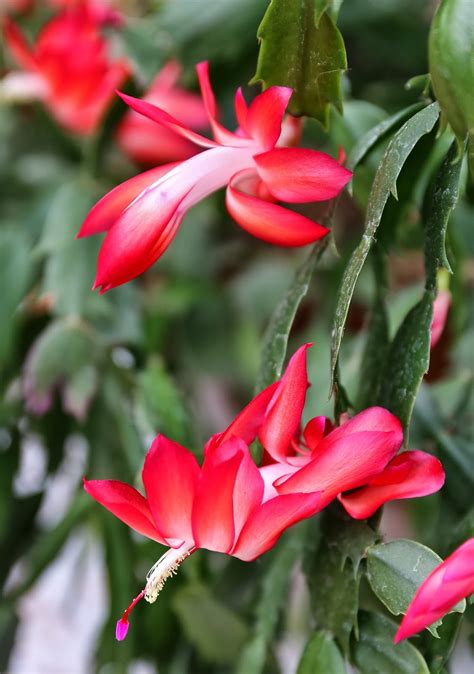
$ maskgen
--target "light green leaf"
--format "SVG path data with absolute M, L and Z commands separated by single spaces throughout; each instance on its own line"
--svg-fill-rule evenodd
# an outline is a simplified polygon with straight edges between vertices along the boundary
M 188 638 L 205 660 L 221 664 L 233 663 L 238 656 L 247 637 L 247 629 L 244 623 L 224 604 L 216 600 L 204 586 L 193 584 L 177 591 L 173 599 L 173 606 Z
M 343 658 L 337 646 L 332 638 L 329 634 L 320 631 L 315 633 L 308 641 L 297 669 L 297 674 L 345 674 L 346 670 Z
M 344 273 L 338 294 L 332 335 L 331 356 L 331 368 L 333 380 L 349 308 L 358 278 L 373 242 L 382 217 L 383 211 L 390 193 L 396 196 L 396 184 L 397 178 L 408 156 L 421 137 L 431 131 L 439 117 L 439 106 L 434 102 L 417 113 L 407 121 L 391 140 L 378 167 L 369 199 L 365 222 L 364 233 L 361 241 L 353 253 Z
M 369 548 L 367 560 L 367 577 L 374 592 L 391 613 L 395 615 L 405 613 L 418 588 L 432 570 L 442 562 L 441 558 L 429 548 L 415 541 L 402 539 L 380 544 Z M 462 613 L 465 609 L 465 599 L 451 610 Z M 443 621 L 439 620 L 429 630 L 437 637 L 436 627 Z
M 359 639 L 353 643 L 352 654 L 353 661 L 361 674 L 430 674 L 426 663 L 420 652 L 407 641 L 394 645 L 393 640 L 398 626 L 392 621 L 378 614 L 361 611 L 359 615 Z
M 310 254 L 298 271 L 286 293 L 281 299 L 274 312 L 264 335 L 261 360 L 261 365 L 256 384 L 256 390 L 259 391 L 272 383 L 280 377 L 286 353 L 289 335 L 298 307 L 308 291 L 312 275 L 328 244 L 328 236 L 321 241 L 316 243 Z
M 288 2 L 284 0 L 272 0 L 259 27 L 257 35 L 260 41 L 260 50 L 256 73 L 251 83 L 262 81 L 265 88 L 274 85 L 292 87 L 293 93 L 288 110 L 291 114 L 312 116 L 327 128 L 330 104 L 334 105 L 338 110 L 342 110 L 342 103 L 340 81 L 342 72 L 347 68 L 347 63 L 343 39 L 333 20 L 327 12 L 320 14 L 320 3 L 315 0 L 301 0 L 297 2 Z

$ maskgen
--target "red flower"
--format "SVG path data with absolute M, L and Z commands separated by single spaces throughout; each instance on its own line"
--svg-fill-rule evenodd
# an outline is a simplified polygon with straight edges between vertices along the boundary
M 291 359 L 282 378 L 273 391 L 271 399 L 262 413 L 256 398 L 254 402 L 255 416 L 258 421 L 258 436 L 264 448 L 273 461 L 260 470 L 266 482 L 268 495 L 317 492 L 321 493 L 320 505 L 325 506 L 337 496 L 349 515 L 357 519 L 369 518 L 381 505 L 390 500 L 423 496 L 439 490 L 444 482 L 444 471 L 438 459 L 421 451 L 408 451 L 396 456 L 402 444 L 403 434 L 399 420 L 387 410 L 379 407 L 368 408 L 335 428 L 325 417 L 316 417 L 308 423 L 300 440 L 298 432 L 308 386 L 306 363 L 307 344 L 300 348 Z M 254 439 L 247 436 L 246 441 L 250 442 Z
M 248 108 L 239 88 L 235 98 L 235 112 L 240 127 L 233 133 L 222 127 L 216 118 L 216 103 L 208 78 L 208 63 L 200 63 L 197 69 L 203 99 L 215 140 L 211 141 L 193 131 L 163 110 L 148 102 L 120 94 L 132 109 L 200 146 L 208 149 L 175 166 L 165 166 L 127 181 L 110 192 L 91 210 L 78 235 L 84 236 L 107 231 L 99 256 L 95 288 L 100 287 L 102 292 L 126 282 L 142 273 L 160 257 L 169 245 L 187 211 L 209 194 L 227 185 L 227 209 L 236 222 L 256 237 L 277 245 L 288 246 L 303 246 L 326 235 L 327 229 L 303 216 L 275 204 L 277 200 L 298 203 L 333 199 L 350 179 L 351 173 L 326 154 L 307 149 L 276 147 L 282 132 L 282 119 L 292 91 L 285 87 L 271 87 L 256 97 Z
M 72 9 L 80 7 L 86 7 L 91 17 L 96 23 L 117 26 L 122 26 L 124 19 L 120 11 L 113 6 L 120 3 L 110 0 L 49 0 L 49 4 L 56 8 L 65 9 Z
M 418 589 L 407 610 L 394 639 L 396 643 L 415 634 L 440 619 L 462 599 L 474 593 L 474 537 L 468 540 L 457 549 L 431 572 Z
M 154 122 L 142 115 L 130 110 L 125 116 L 118 129 L 118 142 L 125 153 L 138 163 L 153 165 L 174 161 L 187 159 L 197 153 L 199 149 L 196 144 L 169 129 Z M 194 130 L 202 130 L 208 127 L 208 117 L 204 106 L 199 96 L 176 86 L 182 70 L 179 63 L 175 61 L 169 61 L 163 68 L 154 80 L 143 100 L 149 103 L 159 106 L 178 119 L 184 125 Z
M 319 494 L 293 494 L 264 500 L 264 482 L 243 440 L 233 437 L 208 450 L 201 468 L 192 452 L 158 434 L 147 455 L 142 474 L 146 498 L 132 487 L 121 482 L 106 480 L 84 481 L 85 491 L 125 523 L 140 533 L 170 548 L 151 570 L 147 577 L 146 587 L 131 604 L 117 623 L 116 637 L 121 641 L 127 634 L 129 613 L 138 600 L 144 597 L 150 602 L 154 601 L 167 578 L 175 573 L 181 562 L 199 547 L 231 555 L 245 561 L 251 561 L 271 548 L 286 528 L 317 511 Z
M 123 60 L 111 62 L 107 54 L 107 43 L 100 33 L 98 25 L 86 5 L 62 12 L 48 22 L 41 31 L 33 48 L 29 47 L 17 26 L 10 19 L 4 22 L 4 31 L 6 42 L 13 56 L 23 69 L 23 73 L 13 73 L 8 77 L 15 77 L 15 87 L 35 98 L 41 98 L 57 121 L 69 130 L 82 135 L 89 135 L 95 131 L 112 99 L 115 89 L 123 83 L 128 73 L 128 64 Z

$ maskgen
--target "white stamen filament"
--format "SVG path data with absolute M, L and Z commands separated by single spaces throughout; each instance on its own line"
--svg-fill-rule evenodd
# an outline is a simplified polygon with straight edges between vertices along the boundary
M 178 549 L 171 548 L 155 563 L 146 576 L 147 581 L 145 588 L 145 600 L 151 603 L 155 602 L 167 579 L 177 574 L 180 565 L 196 548 L 192 545 L 188 545 L 184 544 Z

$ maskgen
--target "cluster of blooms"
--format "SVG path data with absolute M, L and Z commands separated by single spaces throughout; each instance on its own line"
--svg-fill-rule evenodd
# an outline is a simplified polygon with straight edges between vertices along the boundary
M 444 471 L 437 458 L 418 450 L 399 452 L 404 438 L 399 420 L 383 408 L 371 407 L 336 426 L 323 416 L 313 417 L 302 430 L 301 422 L 308 384 L 306 365 L 308 343 L 294 353 L 282 378 L 255 397 L 225 431 L 210 438 L 205 447 L 202 467 L 189 450 L 159 434 L 147 454 L 142 474 L 146 498 L 131 486 L 114 480 L 85 480 L 85 490 L 131 528 L 169 548 L 149 572 L 146 585 L 117 622 L 117 639 L 126 637 L 129 612 L 142 597 L 153 603 L 164 583 L 187 557 L 201 547 L 251 561 L 271 548 L 286 528 L 319 512 L 336 498 L 353 519 L 368 518 L 387 501 L 431 494 L 443 486 Z M 97 203 L 84 222 L 78 236 L 107 232 L 99 256 L 95 286 L 103 292 L 139 276 L 166 251 L 189 208 L 213 192 L 226 186 L 226 208 L 233 219 L 250 234 L 278 246 L 304 246 L 327 235 L 327 228 L 279 204 L 325 201 L 335 198 L 352 176 L 340 161 L 316 150 L 299 148 L 300 122 L 284 114 L 293 91 L 286 87 L 272 86 L 247 105 L 240 88 L 235 95 L 236 131 L 229 131 L 220 124 L 206 61 L 196 66 L 202 99 L 179 86 L 180 65 L 170 61 L 153 81 L 143 100 L 120 94 L 130 108 L 116 132 L 118 145 L 137 163 L 155 167 L 119 185 Z M 42 29 L 31 48 L 14 22 L 4 17 L 3 30 L 10 53 L 23 71 L 10 73 L 2 85 L 21 98 L 42 100 L 56 120 L 69 131 L 86 136 L 95 132 L 112 102 L 115 91 L 133 71 L 127 60 L 111 58 L 110 45 L 100 29 L 105 23 L 119 28 L 124 19 L 111 3 L 100 0 L 48 0 L 57 12 Z M 459 599 L 474 591 L 474 539 L 469 540 L 429 575 L 414 597 L 395 639 L 406 638 L 444 615 Z M 432 347 L 443 330 L 450 302 L 449 293 L 440 293 L 434 308 Z M 2 13 L 29 11 L 34 0 L 2 0 Z M 257 438 L 264 450 L 263 466 L 257 467 L 248 448 Z M 198 133 L 210 127 L 213 140 Z
M 295 523 L 320 511 L 337 498 L 353 518 L 368 518 L 384 503 L 390 500 L 426 495 L 439 490 L 445 480 L 441 463 L 435 457 L 420 451 L 408 451 L 396 456 L 403 442 L 402 428 L 397 418 L 379 406 L 367 409 L 335 428 L 325 417 L 315 417 L 301 430 L 301 421 L 308 384 L 306 365 L 307 343 L 293 355 L 282 378 L 256 396 L 222 433 L 212 436 L 204 448 L 204 460 L 201 468 L 189 450 L 159 434 L 147 454 L 142 475 L 146 498 L 132 487 L 117 481 L 103 480 L 85 481 L 85 489 L 95 499 L 128 525 L 148 537 L 170 547 L 149 573 L 145 587 L 117 623 L 117 638 L 122 639 L 127 633 L 129 612 L 141 597 L 154 601 L 165 580 L 176 571 L 181 562 L 199 548 L 225 553 L 246 561 L 254 560 L 273 546 L 283 531 Z M 265 466 L 256 467 L 248 447 L 257 437 L 265 451 Z

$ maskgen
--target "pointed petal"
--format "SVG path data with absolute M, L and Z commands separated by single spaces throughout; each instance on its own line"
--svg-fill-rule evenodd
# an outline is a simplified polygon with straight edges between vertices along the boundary
M 93 480 L 89 481 L 84 479 L 84 489 L 88 494 L 123 522 L 141 534 L 162 544 L 166 544 L 164 538 L 157 529 L 153 520 L 149 506 L 145 498 L 135 489 L 127 484 L 113 480 Z
M 276 462 L 285 462 L 291 441 L 300 424 L 306 396 L 306 392 L 309 385 L 307 376 L 306 359 L 306 353 L 311 344 L 305 344 L 298 349 L 290 360 L 278 387 L 268 407 L 264 423 L 259 434 L 259 438 L 263 446 Z
M 247 123 L 248 132 L 257 143 L 261 146 L 263 150 L 271 150 L 275 145 L 280 137 L 282 124 L 282 120 L 293 90 L 287 87 L 275 86 L 271 86 L 262 93 L 255 97 L 248 110 Z
M 247 104 L 243 95 L 242 89 L 243 88 L 239 87 L 236 92 L 234 102 L 235 115 L 240 129 L 248 135 L 248 129 L 247 125 L 248 119 L 248 108 Z
M 408 608 L 394 639 L 395 643 L 409 637 L 427 627 L 442 617 L 461 600 L 474 592 L 474 538 L 470 538 L 456 550 L 430 573 L 418 589 Z M 449 581 L 451 574 L 464 580 Z
M 340 501 L 350 516 L 356 519 L 365 519 L 372 516 L 383 504 L 391 500 L 419 497 L 434 493 L 442 487 L 445 476 L 441 463 L 435 457 L 420 451 L 408 451 L 401 454 L 393 459 L 379 476 L 366 486 L 353 492 L 339 496 Z
M 233 551 L 232 555 L 244 561 L 252 561 L 272 547 L 284 531 L 295 523 L 316 513 L 319 508 L 319 494 L 313 493 L 311 494 L 291 494 L 284 496 L 278 496 L 264 503 L 252 513 L 242 531 Z
M 234 438 L 206 453 L 202 468 L 192 515 L 192 522 L 194 538 L 197 547 L 225 553 L 232 548 L 235 538 L 234 513 L 234 492 L 237 476 L 244 454 L 241 440 Z
M 15 23 L 7 17 L 3 17 L 3 33 L 5 38 L 5 42 L 9 50 L 14 58 L 21 67 L 27 70 L 37 70 L 37 65 L 32 51 L 26 41 L 22 33 Z
M 319 416 L 310 420 L 305 427 L 303 433 L 304 441 L 306 445 L 310 450 L 314 451 L 319 443 L 322 439 L 330 426 L 329 420 L 324 416 Z
M 251 444 L 257 436 L 259 429 L 263 422 L 268 405 L 280 383 L 275 382 L 254 397 L 251 401 L 232 422 L 225 431 L 212 437 L 210 441 L 205 448 L 205 452 L 218 444 L 220 444 L 233 437 L 241 438 L 247 444 Z
M 157 527 L 165 538 L 193 542 L 191 523 L 192 508 L 197 486 L 200 470 L 196 459 L 191 452 L 177 443 L 170 440 L 162 435 L 158 435 L 147 454 L 143 469 L 142 476 L 147 498 L 153 518 Z
M 403 440 L 403 432 L 399 420 L 387 410 L 374 406 L 362 412 L 334 430 L 319 443 L 316 456 L 307 464 L 285 482 L 276 484 L 277 492 L 282 493 L 324 491 L 321 498 L 327 503 L 341 492 L 364 485 L 383 470 L 387 464 L 396 454 L 400 448 Z
M 248 139 L 242 138 L 231 132 L 221 125 L 217 119 L 217 107 L 214 94 L 210 83 L 209 74 L 209 65 L 207 61 L 196 64 L 196 70 L 203 100 L 211 126 L 215 140 L 222 145 L 238 146 L 243 145 L 245 146 L 249 144 Z
M 77 235 L 78 238 L 84 237 L 109 230 L 123 212 L 139 194 L 173 168 L 177 166 L 178 162 L 167 164 L 139 174 L 122 183 L 113 189 L 98 201 L 88 214 Z
M 235 483 L 233 497 L 234 521 L 234 542 L 238 537 L 242 529 L 250 515 L 262 502 L 264 491 L 264 481 L 259 470 L 254 462 L 247 446 L 242 443 L 243 458 L 240 464 Z
M 310 149 L 296 148 L 278 148 L 254 157 L 259 175 L 275 198 L 290 203 L 298 203 L 324 201 L 334 198 L 349 181 L 352 177 L 352 173 L 327 154 Z
M 291 247 L 306 245 L 322 238 L 328 233 L 328 229 L 299 214 L 245 193 L 242 189 L 254 189 L 256 184 L 252 182 L 253 172 L 246 170 L 238 173 L 233 177 L 227 189 L 226 196 L 226 205 L 230 215 L 240 226 L 255 237 L 276 245 Z
M 162 109 L 146 101 L 132 97 L 121 92 L 117 92 L 124 102 L 136 112 L 166 127 L 200 146 L 207 148 L 216 147 L 216 143 L 195 132 L 188 128 L 178 120 L 170 115 Z

